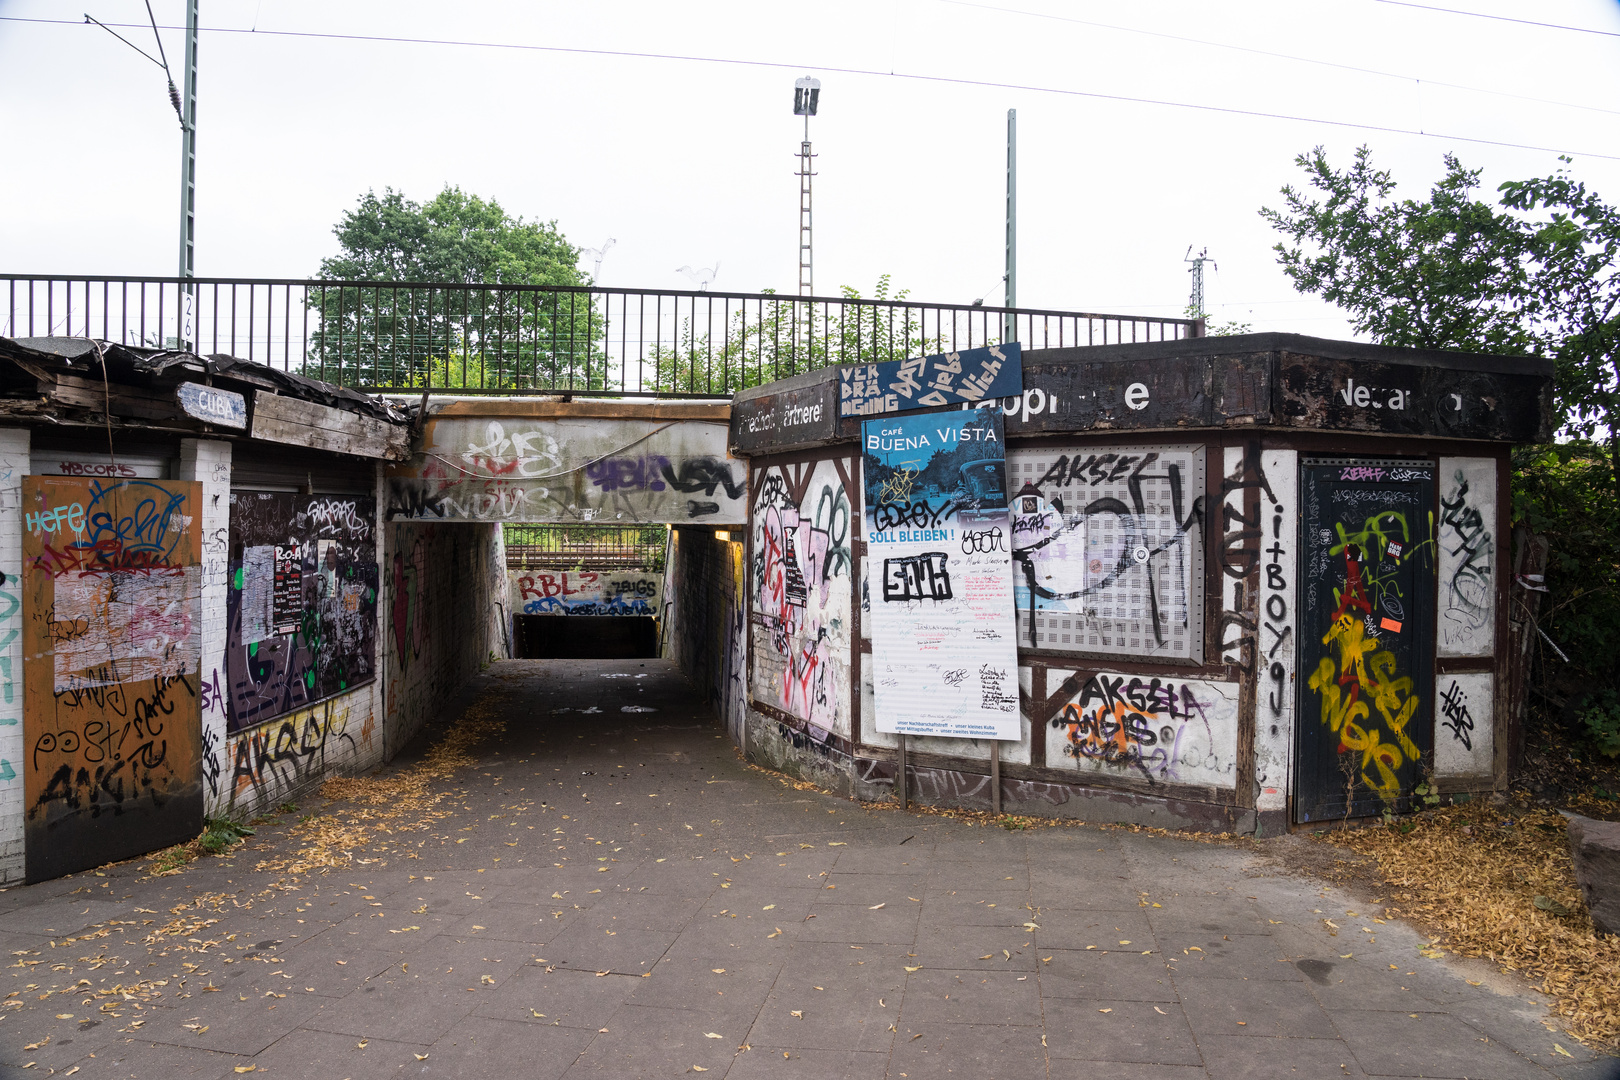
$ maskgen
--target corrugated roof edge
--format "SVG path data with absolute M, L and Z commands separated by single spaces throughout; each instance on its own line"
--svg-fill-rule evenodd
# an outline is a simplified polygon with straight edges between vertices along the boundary
M 166 376 L 175 368 L 186 368 L 260 385 L 269 384 L 277 393 L 398 424 L 409 423 L 416 408 L 403 408 L 351 389 L 218 352 L 205 357 L 190 352 L 136 347 L 79 337 L 0 337 L 0 353 L 14 349 L 37 357 L 85 367 L 93 365 L 99 351 L 107 357 L 109 378 L 122 366 L 140 374 Z

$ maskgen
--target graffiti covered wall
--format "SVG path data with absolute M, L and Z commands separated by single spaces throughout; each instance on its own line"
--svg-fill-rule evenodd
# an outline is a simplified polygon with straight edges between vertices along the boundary
M 22 881 L 24 874 L 24 840 L 23 715 L 24 705 L 22 539 L 22 480 L 29 470 L 30 438 L 28 431 L 0 428 L 0 886 Z
M 235 491 L 230 496 L 228 631 L 224 670 L 228 731 L 233 734 L 369 683 L 376 677 L 378 582 L 376 500 L 371 497 Z
M 388 512 L 391 520 L 498 522 L 614 522 L 741 524 L 745 519 L 747 466 L 728 455 L 725 423 L 634 419 L 445 417 L 428 422 L 420 454 L 390 474 Z
M 352 774 L 381 762 L 381 733 L 376 722 L 375 695 L 369 687 L 291 713 L 230 735 L 214 769 L 223 792 L 223 809 L 237 817 L 249 816 L 293 799 L 332 776 Z
M 746 601 L 744 577 L 744 545 L 738 540 L 719 540 L 704 530 L 676 530 L 672 549 L 664 631 L 667 653 L 710 701 L 734 742 L 742 744 L 746 711 Z
M 1012 546 L 1020 647 L 1055 651 L 1200 659 L 1202 646 L 1202 543 L 1204 467 L 1202 447 L 1009 449 L 1008 482 L 1012 505 Z
M 1439 655 L 1453 657 L 1492 655 L 1495 651 L 1497 492 L 1496 461 L 1489 458 L 1441 458 L 1439 463 L 1440 515 L 1438 546 L 1440 588 Z
M 805 722 L 812 737 L 823 740 L 829 732 L 849 739 L 852 558 L 852 538 L 857 524 L 848 494 L 854 458 L 839 458 L 763 469 L 751 512 L 752 566 L 750 570 L 751 646 L 750 698 Z
M 386 526 L 384 577 L 385 669 L 384 756 L 392 758 L 490 659 L 507 656 L 506 629 L 508 615 L 504 539 L 499 525 L 395 523 Z
M 507 572 L 509 610 L 516 615 L 625 615 L 656 616 L 660 614 L 664 575 L 637 570 L 606 571 L 519 570 Z
M 203 810 L 200 725 L 200 486 L 195 482 L 26 477 L 23 486 L 23 637 L 28 691 L 24 720 L 26 869 L 29 880 L 42 880 L 187 839 L 200 830 Z
M 1295 621 L 1297 616 L 1298 532 L 1298 453 L 1292 450 L 1267 450 L 1261 456 L 1261 469 L 1271 498 L 1259 503 L 1261 537 L 1256 637 L 1255 807 L 1262 812 L 1285 810 L 1291 783 L 1296 701 Z
M 1490 672 L 1439 675 L 1436 679 L 1436 694 L 1434 746 L 1434 772 L 1440 778 L 1488 778 L 1492 775 L 1494 748 L 1493 698 L 1494 678 Z
M 1099 672 L 1090 675 L 1076 694 L 1049 722 L 1046 737 L 1048 763 L 1074 764 L 1082 772 L 1113 775 L 1154 783 L 1202 785 L 1231 789 L 1237 785 L 1238 683 Z M 1069 678 L 1074 672 L 1049 669 L 1046 677 L 1052 682 Z

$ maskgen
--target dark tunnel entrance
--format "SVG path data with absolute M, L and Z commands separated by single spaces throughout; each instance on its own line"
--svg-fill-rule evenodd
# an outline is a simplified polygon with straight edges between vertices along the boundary
M 504 531 L 512 630 L 511 654 L 514 659 L 648 659 L 660 656 L 660 621 L 664 614 L 664 580 L 670 533 L 667 525 L 508 524 Z
M 568 616 L 519 614 L 514 616 L 513 655 L 515 659 L 641 659 L 656 658 L 659 654 L 657 621 L 649 616 L 620 616 L 578 615 Z

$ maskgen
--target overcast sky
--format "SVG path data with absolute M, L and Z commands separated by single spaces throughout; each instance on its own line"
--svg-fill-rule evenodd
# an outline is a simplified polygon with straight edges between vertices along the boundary
M 391 186 L 424 201 L 447 183 L 498 201 L 513 215 L 550 220 L 581 247 L 617 239 L 600 270 L 603 285 L 690 289 L 678 266 L 720 266 L 713 290 L 796 289 L 798 119 L 791 114 L 793 79 L 811 73 L 824 83 L 816 119 L 816 293 L 851 284 L 869 295 L 880 273 L 925 301 L 1001 300 L 1006 109 L 1019 114 L 1019 304 L 1056 309 L 1178 315 L 1188 299 L 1188 245 L 1217 260 L 1206 285 L 1212 318 L 1329 337 L 1350 336 L 1342 315 L 1296 295 L 1275 264 L 1274 235 L 1256 214 L 1299 176 L 1292 157 L 1319 143 L 1340 163 L 1366 142 L 1412 196 L 1424 195 L 1449 151 L 1484 170 L 1484 186 L 1552 171 L 1567 152 L 1577 175 L 1614 202 L 1620 194 L 1620 4 L 1595 0 L 1425 0 L 1429 7 L 1372 0 L 1328 4 L 1010 0 L 823 0 L 817 3 L 552 3 L 203 0 L 199 71 L 197 272 L 202 276 L 309 277 L 335 248 L 332 225 L 363 191 Z M 153 52 L 143 0 L 0 0 L 0 272 L 171 275 L 177 264 L 179 132 L 160 70 L 103 30 L 77 21 L 85 9 Z M 151 0 L 160 26 L 183 25 L 183 0 Z M 170 65 L 179 63 L 181 31 L 163 30 Z

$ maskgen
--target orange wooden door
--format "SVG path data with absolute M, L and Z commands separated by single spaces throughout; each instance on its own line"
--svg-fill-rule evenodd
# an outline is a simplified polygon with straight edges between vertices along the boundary
M 161 848 L 191 838 L 201 830 L 203 814 L 199 696 L 201 639 L 200 484 L 190 482 L 25 476 L 24 480 L 24 743 L 26 872 L 31 883 Z

